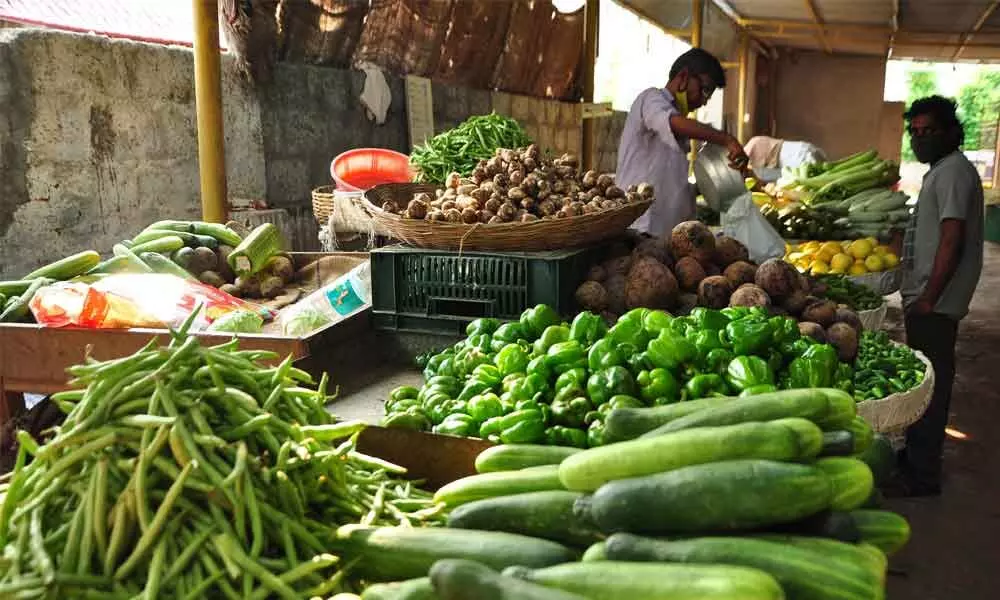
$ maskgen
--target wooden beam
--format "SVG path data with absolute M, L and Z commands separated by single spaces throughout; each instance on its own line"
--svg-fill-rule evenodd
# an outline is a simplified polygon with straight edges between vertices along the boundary
M 888 35 L 892 32 L 891 28 L 884 26 L 876 25 L 837 23 L 826 23 L 821 26 L 813 22 L 775 19 L 761 19 L 741 18 L 737 23 L 751 29 L 759 27 L 783 28 L 798 28 L 810 30 L 823 29 L 827 32 L 840 31 L 847 31 L 877 33 Z
M 221 92 L 221 64 L 219 42 L 219 17 L 217 0 L 193 0 L 194 32 L 193 46 L 195 69 L 195 86 L 202 216 L 204 221 L 220 223 L 226 222 L 228 213 L 222 97 Z
M 814 23 L 818 26 L 816 30 L 816 35 L 827 54 L 832 54 L 832 48 L 826 36 L 824 21 L 818 10 L 814 0 L 804 0 L 807 7 L 813 19 Z
M 899 29 L 900 4 L 900 0 L 892 0 L 892 4 L 893 12 L 890 21 L 892 32 L 888 41 L 886 52 L 887 58 L 891 56 L 894 45 L 896 35 Z
M 583 102 L 593 104 L 595 91 L 595 76 L 598 47 L 600 0 L 587 0 L 585 5 L 584 20 L 585 34 L 582 65 L 583 89 Z M 596 167 L 596 143 L 595 126 L 592 119 L 584 119 L 582 125 L 582 164 L 591 169 Z
M 967 44 L 976 33 L 978 33 L 988 19 L 1000 5 L 1000 0 L 996 0 L 985 8 L 980 17 L 969 32 L 963 34 L 961 42 L 952 57 L 952 61 L 956 61 L 964 50 Z

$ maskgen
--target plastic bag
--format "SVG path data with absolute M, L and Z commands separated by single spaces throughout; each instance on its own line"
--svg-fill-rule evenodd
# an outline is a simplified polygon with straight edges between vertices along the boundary
M 55 284 L 39 289 L 29 304 L 37 323 L 52 327 L 75 326 L 87 328 L 179 327 L 197 306 L 203 306 L 192 325 L 192 331 L 204 330 L 216 320 L 236 310 L 251 311 L 268 321 L 274 317 L 274 312 L 265 307 L 241 300 L 206 284 L 186 280 L 170 274 L 112 274 L 97 279 L 91 278 Z
M 785 244 L 783 239 L 760 212 L 757 206 L 753 203 L 751 193 L 747 192 L 735 199 L 729 209 L 721 215 L 721 222 L 725 235 L 735 238 L 747 247 L 750 259 L 758 264 L 770 258 L 783 257 L 785 250 Z

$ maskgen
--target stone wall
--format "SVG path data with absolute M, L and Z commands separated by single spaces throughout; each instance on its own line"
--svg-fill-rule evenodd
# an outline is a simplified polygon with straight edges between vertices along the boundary
M 196 218 L 200 213 L 193 65 L 191 50 L 41 29 L 1 29 L 0 34 L 0 257 L 0 279 L 14 277 L 45 263 L 87 248 L 107 254 L 114 243 L 129 237 L 152 221 L 167 218 Z M 388 77 L 393 99 L 385 125 L 369 122 L 358 100 L 366 78 L 362 72 L 280 63 L 269 86 L 260 90 L 248 89 L 237 77 L 230 59 L 223 57 L 223 81 L 227 175 L 230 198 L 265 199 L 269 205 L 289 210 L 300 234 L 293 242 L 294 249 L 318 249 L 317 226 L 311 212 L 311 189 L 330 183 L 329 162 L 338 153 L 357 147 L 381 147 L 407 152 L 409 148 L 403 80 Z M 434 84 L 435 128 L 440 131 L 491 109 L 528 118 L 527 131 L 555 151 L 580 151 L 579 106 Z

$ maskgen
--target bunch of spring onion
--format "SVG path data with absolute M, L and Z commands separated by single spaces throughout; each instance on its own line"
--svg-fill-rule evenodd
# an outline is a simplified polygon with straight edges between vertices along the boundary
M 784 184 L 784 187 L 793 188 L 803 192 L 808 204 L 816 206 L 832 202 L 842 201 L 868 189 L 891 186 L 899 180 L 898 165 L 890 161 L 882 161 L 873 149 L 849 156 L 838 161 L 803 167 L 793 173 L 793 180 Z
M 40 444 L 22 431 L 15 469 L 0 482 L 0 598 L 210 598 L 310 598 L 350 590 L 348 573 L 338 557 L 326 553 L 331 528 L 348 522 L 407 526 L 440 519 L 429 494 L 396 477 L 403 469 L 356 451 L 354 442 L 364 423 L 335 421 L 323 407 L 328 399 L 325 375 L 315 390 L 310 375 L 292 366 L 290 358 L 271 368 L 261 364 L 279 358 L 268 351 L 240 351 L 236 342 L 205 348 L 182 327 L 167 346 L 148 345 L 130 357 L 101 362 L 92 360 L 70 369 L 75 389 L 52 396 L 68 416 L 49 439 Z

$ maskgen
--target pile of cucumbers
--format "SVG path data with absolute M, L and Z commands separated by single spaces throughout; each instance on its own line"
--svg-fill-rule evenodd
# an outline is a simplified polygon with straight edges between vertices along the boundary
M 588 449 L 535 445 L 502 445 L 489 448 L 476 458 L 477 474 L 450 483 L 437 491 L 434 499 L 450 508 L 446 529 L 344 527 L 336 532 L 339 549 L 372 584 L 360 595 L 364 600 L 613 599 L 645 598 L 779 600 L 884 599 L 887 558 L 908 542 L 910 528 L 904 517 L 877 508 L 876 479 L 884 475 L 882 462 L 892 449 L 857 413 L 850 393 L 831 388 L 809 388 L 734 398 L 715 397 L 661 406 L 612 410 L 607 422 L 608 444 Z

